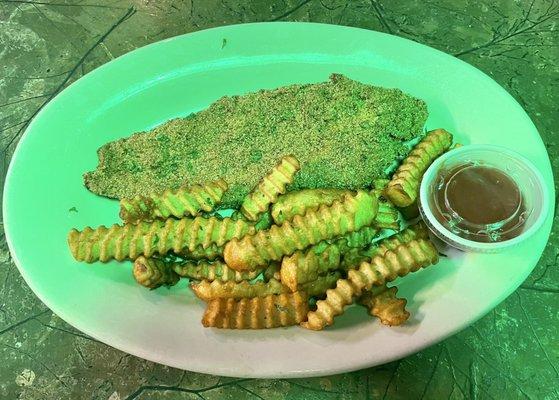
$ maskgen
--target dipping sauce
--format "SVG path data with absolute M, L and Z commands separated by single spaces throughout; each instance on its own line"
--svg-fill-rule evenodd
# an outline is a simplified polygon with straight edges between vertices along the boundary
M 497 242 L 507 240 L 517 236 L 521 233 L 525 219 L 525 207 L 522 194 L 517 184 L 505 172 L 493 167 L 466 163 L 447 170 L 441 170 L 436 181 L 433 212 L 434 216 L 441 224 L 454 233 L 466 239 L 482 242 Z

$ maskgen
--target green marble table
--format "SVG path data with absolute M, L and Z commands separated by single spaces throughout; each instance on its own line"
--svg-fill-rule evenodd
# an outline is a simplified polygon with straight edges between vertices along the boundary
M 310 21 L 353 26 L 391 33 L 438 48 L 480 68 L 502 85 L 519 101 L 536 124 L 546 144 L 556 173 L 559 169 L 559 61 L 559 3 L 555 0 L 467 0 L 422 0 L 400 1 L 376 0 L 150 0 L 84 0 L 80 1 L 48 0 L 28 1 L 0 0 L 0 112 L 1 174 L 3 180 L 12 151 L 28 123 L 46 103 L 66 86 L 98 66 L 136 48 L 171 36 L 222 25 L 261 21 Z M 5 399 L 317 399 L 493 399 L 559 399 L 559 224 L 555 223 L 548 246 L 535 270 L 516 292 L 473 326 L 437 345 L 402 360 L 361 371 L 322 378 L 262 380 L 225 378 L 172 369 L 122 353 L 77 331 L 48 310 L 25 285 L 11 259 L 0 228 L 0 398 Z

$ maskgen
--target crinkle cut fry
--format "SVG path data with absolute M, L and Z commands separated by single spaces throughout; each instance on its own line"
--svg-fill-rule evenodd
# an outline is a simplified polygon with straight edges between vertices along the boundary
M 427 239 L 429 235 L 426 225 L 421 221 L 408 227 L 402 231 L 389 237 L 385 238 L 365 249 L 352 249 L 344 254 L 340 264 L 340 269 L 347 270 L 353 268 L 364 261 L 369 261 L 376 256 L 382 256 L 389 250 L 394 250 L 400 245 L 407 243 L 415 239 Z
M 444 152 L 449 149 L 452 143 L 452 135 L 444 129 L 437 129 L 430 132 L 416 145 L 398 168 L 384 191 L 384 195 L 398 207 L 405 207 L 411 205 L 417 198 L 422 175 L 433 161 Z
M 333 270 L 340 268 L 343 255 L 353 249 L 365 248 L 370 245 L 372 241 L 379 231 L 373 227 L 366 227 L 354 232 L 350 233 L 340 238 L 335 240 L 330 244 L 320 243 L 303 250 L 299 250 L 290 256 L 283 257 L 281 264 L 280 274 L 282 283 L 283 283 L 294 291 L 298 285 L 315 280 L 318 276 Z
M 147 258 L 140 256 L 135 261 L 133 267 L 133 276 L 137 283 L 147 288 L 154 289 L 162 285 L 171 286 L 175 285 L 179 281 L 180 277 L 173 271 L 171 263 L 162 260 Z
M 378 286 L 369 291 L 365 291 L 357 300 L 357 302 L 367 308 L 370 315 L 373 316 L 378 317 L 382 324 L 390 326 L 396 326 L 401 325 L 408 320 L 410 314 L 405 308 L 407 303 L 406 299 L 396 297 L 398 288 L 394 287 L 389 288 L 385 285 L 382 286 Z
M 262 213 L 268 210 L 269 205 L 275 202 L 280 194 L 284 193 L 288 184 L 292 183 L 296 172 L 300 169 L 300 165 L 297 159 L 293 155 L 289 155 L 282 158 L 278 165 L 275 166 L 267 176 L 265 176 L 255 189 L 243 200 L 241 207 L 241 212 L 249 221 L 256 221 Z
M 147 195 L 139 195 L 131 199 L 121 199 L 120 204 L 120 216 L 122 220 L 128 223 L 136 223 L 140 221 L 151 221 L 155 219 L 165 219 L 171 217 L 196 216 L 203 212 L 211 212 L 221 200 L 228 187 L 227 183 L 222 179 L 216 181 L 172 190 L 166 190 L 162 193 L 154 193 Z
M 257 277 L 261 272 L 260 270 L 244 272 L 235 271 L 230 268 L 223 262 L 218 260 L 211 262 L 202 260 L 197 262 L 176 262 L 170 264 L 175 273 L 182 277 L 184 277 L 195 280 L 219 281 L 226 282 L 230 281 L 235 282 L 248 281 Z
M 331 206 L 334 201 L 343 199 L 344 195 L 352 195 L 352 191 L 340 189 L 306 189 L 298 191 L 290 192 L 279 197 L 276 203 L 273 204 L 271 214 L 274 221 L 278 226 L 287 221 L 290 221 L 297 215 L 303 216 L 307 211 L 316 211 L 321 206 Z M 380 200 L 382 189 L 374 189 L 369 193 L 378 199 L 378 211 L 373 226 L 383 229 L 387 229 L 398 230 L 400 226 L 398 219 L 398 211 L 391 203 L 385 200 Z
M 308 297 L 305 292 L 299 291 L 294 293 L 285 293 L 263 297 L 245 298 L 240 299 L 226 298 L 213 299 L 207 303 L 207 307 L 202 319 L 203 327 L 212 327 L 226 329 L 259 329 L 283 327 L 297 325 L 304 321 L 308 312 Z
M 378 199 L 378 210 L 374 225 L 378 228 L 385 229 L 398 230 L 400 229 L 399 216 L 398 211 L 394 205 L 389 200 L 384 197 L 383 193 L 389 183 L 389 179 L 376 179 L 373 183 L 373 189 L 369 192 Z
M 301 251 L 296 251 L 293 255 L 282 258 L 280 273 L 281 281 L 292 290 L 296 290 L 297 286 L 316 279 L 320 275 L 336 269 L 347 269 L 376 255 L 383 255 L 387 250 L 394 249 L 399 245 L 410 241 L 416 238 L 428 238 L 427 228 L 422 222 L 407 228 L 403 231 L 379 242 L 371 246 L 370 244 L 378 232 L 375 228 L 367 227 L 347 235 L 324 247 L 318 244 Z M 368 250 L 363 249 L 370 245 Z
M 382 256 L 376 256 L 369 262 L 363 261 L 357 269 L 349 269 L 347 279 L 338 280 L 336 287 L 327 291 L 326 299 L 317 301 L 317 310 L 309 312 L 307 321 L 301 324 L 307 329 L 320 330 L 334 322 L 334 317 L 343 313 L 345 307 L 353 302 L 354 298 L 362 294 L 364 290 L 369 290 L 375 285 L 379 286 L 395 279 L 400 276 L 404 276 L 421 268 L 438 262 L 438 253 L 433 244 L 425 239 L 418 239 L 399 246 L 394 250 L 389 250 Z
M 328 271 L 337 269 L 341 262 L 341 255 L 339 247 L 334 244 L 330 244 L 323 252 L 317 254 L 312 247 L 307 250 L 297 251 L 293 255 L 284 257 L 282 260 L 281 267 L 279 271 L 281 282 L 292 290 L 296 290 L 298 285 L 316 279 L 322 273 L 327 273 Z
M 304 215 L 308 210 L 312 210 L 316 211 L 322 205 L 330 206 L 336 200 L 340 200 L 347 194 L 351 194 L 351 191 L 342 189 L 302 189 L 304 190 L 293 191 L 278 197 L 277 201 L 272 205 L 271 216 L 276 224 L 280 225 L 287 221 L 292 220 L 295 215 Z
M 283 256 L 293 254 L 296 250 L 300 250 L 324 240 L 329 239 L 355 231 L 372 224 L 376 216 L 378 208 L 378 200 L 364 191 L 360 191 L 355 195 L 346 195 L 343 201 L 335 201 L 330 207 L 322 206 L 316 211 L 309 211 L 303 216 L 295 216 L 293 220 L 280 226 L 274 225 L 269 229 L 246 235 L 241 239 L 233 239 L 226 244 L 224 251 L 224 257 L 227 265 L 236 270 L 250 270 L 266 265 L 271 261 L 280 260 Z
M 246 281 L 236 282 L 232 281 L 224 282 L 216 280 L 211 282 L 206 280 L 193 283 L 190 286 L 197 297 L 204 301 L 208 301 L 215 298 L 240 298 L 263 297 L 271 295 L 294 292 L 279 281 L 273 278 L 266 282 L 262 281 L 250 282 Z M 299 286 L 296 290 L 303 290 L 310 296 L 319 296 L 324 294 L 329 288 L 333 287 L 341 275 L 339 272 L 334 272 L 320 277 L 313 282 L 309 282 Z
M 245 221 L 239 220 L 234 221 L 229 218 L 222 219 L 214 217 L 207 218 L 197 217 L 192 219 L 190 218 L 159 220 L 150 223 L 144 222 L 137 224 L 114 225 L 109 228 L 102 226 L 95 229 L 87 227 L 81 232 L 75 229 L 71 230 L 68 236 L 68 243 L 75 260 L 89 262 L 100 261 L 104 262 L 113 259 L 120 261 L 128 258 L 135 259 L 141 255 L 148 257 L 157 254 L 164 255 L 171 251 L 179 254 L 187 251 L 197 251 L 200 247 L 204 249 L 209 248 L 213 245 L 222 246 L 228 241 L 254 232 L 254 227 Z

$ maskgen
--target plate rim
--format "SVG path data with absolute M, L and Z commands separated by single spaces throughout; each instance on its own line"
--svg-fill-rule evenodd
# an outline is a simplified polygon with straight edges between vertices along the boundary
M 127 346 L 127 342 L 119 339 L 114 339 L 110 342 L 87 327 L 85 329 L 72 322 L 73 318 L 66 318 L 66 312 L 50 305 L 50 301 L 36 287 L 20 261 L 10 234 L 11 221 L 8 212 L 8 197 L 15 161 L 19 155 L 23 143 L 27 140 L 34 125 L 56 101 L 69 93 L 71 88 L 85 80 L 94 79 L 97 74 L 118 60 L 134 56 L 169 41 L 180 40 L 188 37 L 233 29 L 249 29 L 265 25 L 285 26 L 290 25 L 307 25 L 336 30 L 348 30 L 361 32 L 361 34 L 378 35 L 406 43 L 411 46 L 418 46 L 440 56 L 448 57 L 462 66 L 474 72 L 497 90 L 503 92 L 526 117 L 543 142 L 540 134 L 529 115 L 512 95 L 486 73 L 458 58 L 432 47 L 399 36 L 362 28 L 311 22 L 257 22 L 252 23 L 227 25 L 186 33 L 148 44 L 126 53 L 96 68 L 73 82 L 61 91 L 38 112 L 26 128 L 13 152 L 6 174 L 3 193 L 2 208 L 5 237 L 13 261 L 26 283 L 37 297 L 54 313 L 70 325 L 105 344 L 119 350 L 146 360 L 181 369 L 185 369 L 183 365 L 161 359 L 154 354 L 138 349 L 130 350 L 133 346 Z M 382 364 L 406 357 L 444 340 L 478 321 L 513 293 L 535 268 L 537 261 L 534 266 L 513 282 L 501 298 L 492 302 L 486 307 L 487 311 L 470 320 L 464 320 L 446 333 L 414 345 L 395 355 L 391 354 L 382 358 L 369 356 L 353 362 L 351 367 L 328 367 L 321 369 L 290 370 L 284 373 L 267 373 L 261 374 L 256 371 L 234 371 L 230 368 L 198 363 L 187 369 L 191 371 L 222 376 L 250 378 L 289 378 L 322 376 L 347 372 Z M 552 201 L 548 215 L 541 229 L 546 229 L 546 224 L 550 224 L 546 235 L 548 241 L 551 231 L 555 205 Z M 547 158 L 546 166 L 551 172 L 552 183 L 554 178 L 549 155 L 546 150 Z M 550 196 L 555 198 L 555 188 L 553 184 L 549 189 Z

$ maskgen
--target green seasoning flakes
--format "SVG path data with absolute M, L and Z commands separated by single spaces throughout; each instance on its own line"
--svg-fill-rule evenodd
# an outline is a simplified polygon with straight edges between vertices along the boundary
M 357 189 L 370 186 L 373 180 L 384 176 L 384 170 L 408 151 L 403 142 L 421 135 L 427 116 L 425 103 L 398 90 L 370 86 L 339 75 L 332 75 L 329 81 L 316 84 L 295 85 L 238 96 L 222 98 L 202 111 L 184 118 L 172 120 L 148 132 L 137 133 L 128 138 L 108 143 L 99 149 L 99 164 L 96 170 L 86 173 L 84 178 L 87 188 L 97 194 L 115 198 L 128 198 L 142 194 L 224 178 L 231 189 L 224 195 L 223 206 L 238 207 L 242 200 L 283 156 L 292 154 L 300 161 L 301 169 L 290 189 L 313 188 Z

